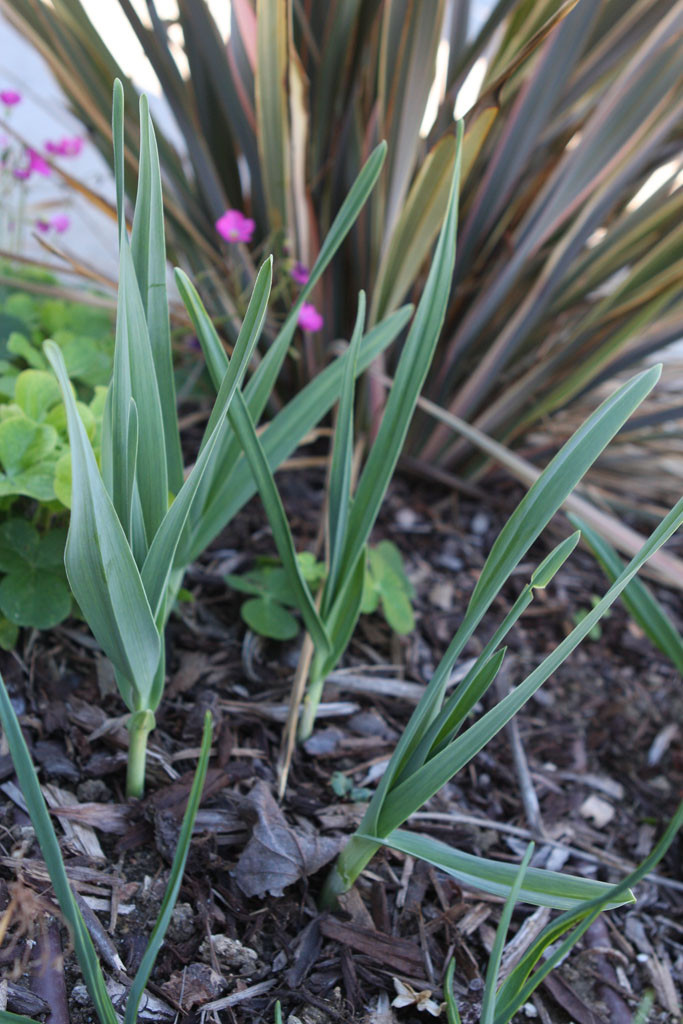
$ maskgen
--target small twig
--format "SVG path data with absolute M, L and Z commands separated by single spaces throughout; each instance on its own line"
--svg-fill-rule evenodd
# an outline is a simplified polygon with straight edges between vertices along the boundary
M 314 645 L 310 635 L 306 633 L 303 642 L 293 682 L 287 719 L 283 733 L 278 765 L 278 795 L 281 800 L 285 791 L 295 744 L 301 704 L 303 700 L 311 662 L 314 652 Z

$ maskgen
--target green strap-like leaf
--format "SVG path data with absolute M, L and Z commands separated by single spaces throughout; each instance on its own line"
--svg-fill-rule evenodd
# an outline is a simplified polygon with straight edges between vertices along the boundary
M 604 897 L 597 897 L 580 906 L 575 911 L 568 911 L 547 926 L 504 981 L 498 993 L 494 1024 L 506 1024 L 529 998 L 533 992 L 544 979 L 566 956 L 592 923 L 607 906 L 629 893 L 631 888 L 653 870 L 668 850 L 683 825 L 683 801 L 679 806 L 661 838 L 647 858 Z M 529 978 L 530 972 L 546 951 L 570 927 L 577 922 L 581 922 L 564 942 L 560 943 L 537 971 Z
M 367 542 L 398 460 L 410 423 L 415 406 L 431 363 L 444 319 L 449 295 L 455 257 L 460 162 L 463 126 L 458 123 L 456 144 L 457 152 L 446 216 L 439 238 L 428 278 L 401 355 L 380 427 L 359 482 L 349 520 L 342 560 L 344 564 L 355 564 L 359 554 Z
M 590 632 L 648 559 L 683 524 L 683 499 L 681 499 L 652 534 L 602 599 L 543 662 L 521 683 L 462 735 L 400 784 L 388 792 L 382 804 L 377 825 L 377 836 L 385 835 L 402 824 L 406 819 L 411 805 L 415 810 L 434 794 L 484 747 L 509 721 Z
M 140 131 L 141 137 L 137 195 L 131 237 L 131 248 L 134 266 L 147 322 L 162 411 L 169 488 L 177 495 L 183 482 L 183 463 L 178 426 L 171 345 L 166 278 L 166 256 L 162 188 L 156 139 L 146 96 L 140 97 Z
M 395 829 L 381 841 L 384 845 L 434 865 L 467 886 L 507 898 L 516 879 L 519 867 L 510 863 L 497 861 L 459 851 L 431 837 Z M 531 868 L 527 872 L 519 896 L 520 901 L 537 906 L 545 906 L 570 911 L 586 900 L 609 894 L 613 888 L 609 884 L 557 872 Z M 624 898 L 608 905 L 613 907 L 635 900 L 630 893 Z M 372 838 L 361 833 L 361 838 Z
M 683 674 L 683 638 L 664 609 L 641 579 L 635 578 L 622 594 L 621 600 L 635 621 L 643 630 L 655 646 L 670 659 L 679 672 Z M 624 564 L 614 548 L 610 545 L 580 518 L 570 514 L 569 520 L 581 530 L 584 538 L 611 582 L 615 580 L 623 570 Z
M 212 733 L 212 721 L 210 712 L 206 712 L 205 716 L 200 754 L 173 861 L 166 890 L 153 931 L 130 990 L 125 1013 L 125 1024 L 136 1024 L 140 1001 L 167 931 L 178 896 L 190 846 L 194 824 L 200 804 L 210 756 Z
M 353 451 L 354 391 L 358 351 L 363 335 L 365 315 L 365 293 L 360 291 L 357 315 L 349 349 L 349 357 L 346 362 L 333 445 L 328 492 L 329 571 L 325 586 L 322 609 L 324 617 L 335 597 L 340 570 L 342 553 L 351 503 L 351 478 Z
M 487 669 L 494 653 L 532 601 L 534 590 L 546 587 L 577 545 L 581 534 L 577 531 L 554 548 L 532 574 L 530 582 L 520 593 L 513 606 L 487 643 L 466 676 L 443 707 L 396 776 L 396 783 L 408 777 L 430 757 L 439 751 L 456 736 L 474 704 L 484 695 L 499 670 L 492 665 Z
M 340 393 L 347 352 L 322 371 L 299 392 L 274 418 L 259 436 L 271 470 L 275 471 L 280 464 L 291 455 L 309 431 L 329 412 Z M 226 449 L 224 461 L 220 460 L 220 471 L 215 474 L 215 483 L 205 504 L 198 511 L 189 535 L 182 545 L 182 558 L 185 563 L 193 561 L 218 534 L 255 492 L 256 488 L 248 463 L 242 455 L 236 463 Z M 406 306 L 382 321 L 364 337 L 358 359 L 357 374 L 364 372 L 372 363 L 395 339 L 410 319 L 412 307 Z
M 268 258 L 259 272 L 239 336 L 211 413 L 199 454 L 192 470 L 169 509 L 154 538 L 142 568 L 142 579 L 153 614 L 157 618 L 172 568 L 177 547 L 191 507 L 204 474 L 214 458 L 224 419 L 247 368 L 250 359 L 261 332 L 267 309 L 272 279 L 272 257 Z
M 304 621 L 316 644 L 326 652 L 329 648 L 329 639 L 308 587 L 301 573 L 292 536 L 286 516 L 269 463 L 255 429 L 246 401 L 238 389 L 227 414 L 230 426 L 246 457 L 272 530 L 275 543 Z M 177 275 L 183 299 L 188 298 L 187 310 L 192 320 L 195 331 L 208 360 L 216 352 L 220 343 L 210 319 L 195 289 L 181 275 Z
M 65 564 L 72 591 L 98 643 L 117 668 L 135 686 L 137 707 L 143 708 L 159 661 L 160 639 L 135 560 L 102 479 L 92 449 L 76 407 L 61 350 L 54 342 L 45 341 L 43 349 L 58 379 L 66 409 L 72 464 L 72 503 L 70 524 L 65 556 Z
M 72 933 L 74 946 L 87 988 L 99 1017 L 101 1024 L 117 1024 L 117 1016 L 107 993 L 104 979 L 93 944 L 71 889 L 63 862 L 59 845 L 21 729 L 3 681 L 0 675 L 0 717 L 18 779 L 41 850 L 63 915 Z M 25 1017 L 6 1014 L 8 1021 L 27 1021 Z
M 499 972 L 508 931 L 513 911 L 517 902 L 520 898 L 523 884 L 527 874 L 528 866 L 534 850 L 534 843 L 530 842 L 520 865 L 509 893 L 497 928 L 493 948 L 490 955 L 486 973 L 486 978 L 481 1011 L 481 1024 L 493 1024 L 493 1015 L 495 1010 L 496 994 Z
M 447 650 L 398 743 L 389 766 L 380 783 L 367 813 L 375 820 L 387 791 L 437 715 L 442 705 L 444 690 L 454 664 L 499 591 L 523 556 L 597 457 L 654 386 L 661 372 L 661 366 L 654 366 L 633 378 L 620 388 L 596 410 L 562 448 L 530 489 L 503 528 L 486 561 L 463 621 Z

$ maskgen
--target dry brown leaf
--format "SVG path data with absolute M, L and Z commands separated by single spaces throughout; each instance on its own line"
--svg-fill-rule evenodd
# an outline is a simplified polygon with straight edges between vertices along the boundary
M 315 834 L 290 827 L 265 782 L 259 780 L 251 791 L 250 804 L 257 818 L 252 832 L 252 836 L 240 857 L 235 870 L 235 879 L 246 896 L 270 894 L 274 896 L 281 896 L 285 887 L 317 871 L 336 856 L 339 851 L 341 840 L 334 838 L 320 837 Z

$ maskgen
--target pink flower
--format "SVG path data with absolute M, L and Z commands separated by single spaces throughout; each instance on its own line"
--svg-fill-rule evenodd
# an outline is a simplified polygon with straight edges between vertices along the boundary
M 299 261 L 296 261 L 290 273 L 291 278 L 297 283 L 304 286 L 308 281 L 310 276 L 309 269 Z
M 29 163 L 29 173 L 34 171 L 43 176 L 49 176 L 51 172 L 51 168 L 43 158 L 42 156 L 32 149 L 28 149 Z
M 216 230 L 223 239 L 230 243 L 249 243 L 252 239 L 255 228 L 255 221 L 246 217 L 238 210 L 228 209 L 215 223 Z
M 4 90 L 0 92 L 0 101 L 6 106 L 13 106 L 17 104 L 21 101 L 21 94 L 14 90 Z
M 316 332 L 322 329 L 324 322 L 324 318 L 316 309 L 312 304 L 307 303 L 303 303 L 299 312 L 297 321 L 299 326 L 306 331 Z
M 18 180 L 26 180 L 31 176 L 31 171 L 29 167 L 24 168 L 15 168 L 12 173 L 14 177 Z
M 84 142 L 81 137 L 76 136 L 71 138 L 65 137 L 56 142 L 51 141 L 45 142 L 45 147 L 46 151 L 54 155 L 69 156 L 76 156 L 81 152 Z
M 52 229 L 58 233 L 62 233 L 67 230 L 70 224 L 70 218 L 65 214 L 57 214 L 48 220 L 37 220 L 36 225 L 37 229 L 43 233 L 47 233 Z

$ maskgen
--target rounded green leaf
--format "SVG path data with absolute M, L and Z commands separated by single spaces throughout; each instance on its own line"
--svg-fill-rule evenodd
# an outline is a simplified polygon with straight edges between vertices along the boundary
M 14 398 L 16 402 L 29 419 L 39 422 L 43 421 L 52 407 L 61 401 L 59 386 L 53 375 L 47 370 L 28 369 L 21 372 L 16 379 Z
M 71 608 L 71 594 L 64 575 L 59 575 L 53 571 L 42 569 L 25 563 L 22 567 L 9 572 L 0 583 L 0 609 L 9 621 L 18 626 L 28 626 L 40 629 L 48 629 L 62 621 L 69 615 Z
M 255 598 L 247 601 L 242 605 L 241 612 L 242 617 L 250 629 L 262 636 L 281 641 L 292 639 L 298 634 L 300 627 L 296 618 L 281 605 L 266 598 Z
M 40 541 L 39 533 L 28 521 L 18 518 L 10 518 L 0 525 L 0 569 L 6 572 L 20 568 L 26 563 L 33 563 L 36 559 Z

